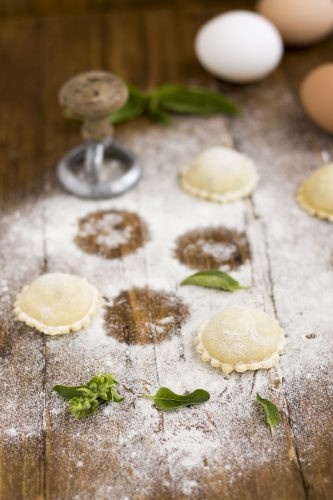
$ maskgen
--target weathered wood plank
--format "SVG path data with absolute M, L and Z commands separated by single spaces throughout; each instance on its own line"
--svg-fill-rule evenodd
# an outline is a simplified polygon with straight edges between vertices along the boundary
M 191 198 L 179 192 L 176 170 L 183 165 L 195 154 L 206 147 L 222 143 L 230 146 L 232 142 L 222 118 L 205 120 L 205 131 L 202 130 L 202 120 L 191 120 L 190 124 L 175 123 L 174 128 L 163 132 L 165 145 L 159 146 L 159 159 L 150 153 L 151 134 L 145 138 L 135 137 L 135 146 L 141 149 L 148 168 L 151 161 L 151 172 L 147 172 L 145 182 L 140 185 L 142 212 L 150 195 L 156 198 L 156 210 L 146 210 L 150 220 L 154 219 L 156 228 L 161 227 L 158 239 L 168 246 L 171 240 L 190 229 L 217 224 L 241 231 L 246 229 L 250 241 L 254 266 L 246 265 L 239 269 L 239 280 L 243 282 L 254 281 L 251 295 L 231 295 L 191 288 L 178 289 L 177 293 L 184 297 L 191 308 L 191 317 L 182 330 L 179 350 L 172 351 L 165 343 L 156 346 L 159 375 L 162 385 L 171 385 L 174 377 L 173 371 L 179 374 L 177 379 L 183 390 L 188 389 L 188 373 L 193 384 L 191 388 L 202 385 L 203 379 L 214 396 L 215 383 L 222 392 L 221 399 L 197 422 L 197 427 L 205 430 L 205 438 L 215 440 L 219 450 L 223 450 L 222 454 L 215 450 L 214 456 L 206 455 L 207 475 L 201 472 L 199 493 L 193 488 L 192 495 L 198 494 L 210 498 L 217 496 L 224 498 L 252 497 L 260 490 L 263 498 L 303 498 L 302 489 L 297 465 L 288 455 L 292 446 L 287 422 L 273 461 L 267 456 L 268 465 L 261 464 L 261 474 L 257 481 L 252 475 L 250 482 L 247 472 L 243 471 L 236 443 L 242 442 L 244 435 L 244 421 L 252 419 L 251 404 L 257 391 L 264 386 L 283 407 L 283 394 L 279 394 L 279 376 L 274 370 L 261 374 L 233 375 L 226 382 L 214 369 L 203 369 L 191 345 L 194 331 L 205 319 L 228 304 L 238 303 L 257 304 L 274 314 L 271 301 L 269 304 L 268 270 L 261 261 L 261 253 L 258 247 L 264 243 L 252 219 L 246 222 L 243 203 L 226 206 L 218 206 Z M 169 270 L 157 279 L 158 269 L 153 257 L 147 252 L 147 272 L 150 283 L 155 286 L 157 280 L 165 282 L 165 287 L 169 289 L 171 282 L 176 290 L 179 282 L 190 270 L 184 266 L 180 268 L 169 261 L 163 266 L 163 249 L 160 245 L 158 266 Z M 260 428 L 252 421 L 253 438 L 246 432 L 247 444 L 243 446 L 243 453 L 249 453 L 254 463 L 261 457 L 265 439 L 260 434 Z M 174 481 L 181 485 L 184 480 L 198 481 L 197 474 L 190 471 L 184 475 L 180 453 L 174 457 L 170 452 L 171 473 Z M 165 430 L 168 435 L 177 435 L 177 425 L 182 416 L 176 415 L 166 421 Z M 236 484 L 230 472 L 236 469 L 237 462 L 241 474 Z M 235 426 L 233 418 L 240 406 L 243 410 L 243 415 Z M 171 222 L 165 225 L 160 223 L 164 212 L 168 212 Z M 174 198 L 170 204 L 168 192 L 174 193 Z M 205 379 L 203 372 L 208 370 L 210 379 Z M 266 479 L 272 475 L 274 468 L 274 481 Z M 178 445 L 182 449 L 181 432 Z M 184 360 L 180 356 L 180 352 L 184 352 Z M 186 417 L 182 423 L 186 427 Z
M 214 144 L 218 135 L 229 141 L 222 118 L 205 120 L 204 132 L 201 126 L 202 120 L 178 120 L 170 130 L 153 125 L 139 133 L 133 127 L 123 131 L 122 138 L 138 152 L 145 162 L 146 170 L 145 181 L 135 190 L 112 202 L 85 202 L 63 195 L 51 196 L 45 204 L 47 270 L 82 273 L 100 289 L 110 302 L 123 290 L 147 286 L 153 290 L 175 293 L 189 307 L 191 316 L 179 333 L 161 344 L 129 345 L 106 336 L 102 315 L 86 331 L 65 337 L 46 340 L 47 354 L 47 406 L 47 495 L 54 499 L 62 495 L 68 498 L 85 494 L 102 498 L 122 492 L 131 498 L 135 498 L 139 477 L 146 478 L 140 493 L 143 498 L 153 498 L 161 488 L 167 497 L 213 498 L 217 495 L 227 498 L 253 498 L 258 490 L 264 498 L 303 498 L 296 465 L 290 453 L 291 445 L 287 419 L 279 431 L 272 447 L 271 438 L 254 403 L 255 391 L 262 391 L 283 405 L 278 374 L 273 371 L 257 374 L 233 375 L 226 379 L 217 371 L 203 365 L 192 346 L 193 331 L 209 316 L 227 304 L 234 303 L 263 304 L 268 291 L 262 283 L 249 294 L 228 295 L 218 292 L 189 288 L 179 289 L 178 284 L 189 271 L 173 257 L 173 249 L 178 236 L 191 229 L 217 223 L 244 231 L 244 211 L 242 203 L 223 207 L 194 199 L 180 191 L 177 181 L 177 168 L 200 149 Z M 96 256 L 84 254 L 74 243 L 78 219 L 88 213 L 105 208 L 125 209 L 137 213 L 147 222 L 152 240 L 143 248 L 119 261 L 110 261 Z M 73 383 L 90 378 L 96 371 L 116 371 L 122 383 L 121 387 L 128 401 L 124 405 L 101 412 L 86 422 L 75 422 L 64 413 L 64 404 L 50 391 L 54 383 Z M 137 397 L 143 392 L 156 390 L 161 385 L 169 385 L 179 392 L 202 385 L 212 393 L 212 402 L 206 407 L 168 415 L 161 415 L 146 401 Z M 244 265 L 235 275 L 243 282 L 249 282 L 252 273 L 250 265 Z M 154 319 L 156 304 L 151 303 L 149 331 L 159 328 Z M 260 471 L 260 476 L 250 474 L 245 457 Z M 141 321 L 132 302 L 131 306 L 134 322 Z M 169 192 L 175 193 L 171 203 Z M 157 159 L 155 144 L 159 144 Z M 149 460 L 145 455 L 148 446 Z
M 264 224 L 270 265 L 275 307 L 279 319 L 286 328 L 288 335 L 288 343 L 281 365 L 283 383 L 297 456 L 307 495 L 311 498 L 329 498 L 332 490 L 332 442 L 329 436 L 332 423 L 332 414 L 329 402 L 331 361 L 329 354 L 332 349 L 332 295 L 328 291 L 332 286 L 333 277 L 331 267 L 332 231 L 330 224 L 309 216 L 299 209 L 295 200 L 295 192 L 299 183 L 315 168 L 323 162 L 321 147 L 328 153 L 331 140 L 305 119 L 303 111 L 281 77 L 280 72 L 255 88 L 249 87 L 237 95 L 244 111 L 242 123 L 235 121 L 231 127 L 238 147 L 253 157 L 258 163 L 262 177 L 261 184 L 254 196 L 254 207 Z
M 0 497 L 5 500 L 39 497 L 43 493 L 44 477 L 44 433 L 43 420 L 44 398 L 44 347 L 43 338 L 37 335 L 28 328 L 13 319 L 12 308 L 15 295 L 25 283 L 29 282 L 34 276 L 39 275 L 43 268 L 43 239 L 41 217 L 33 220 L 31 207 L 22 205 L 15 213 L 17 224 L 13 225 L 13 219 L 3 220 L 0 228 L 1 238 L 1 246 L 0 261 L 2 269 L 0 287 L 0 372 L 1 383 L 0 400 L 2 414 L 0 422 Z M 34 226 L 32 233 L 23 231 L 25 225 Z M 24 225 L 19 224 L 22 216 L 19 210 L 24 211 Z
M 14 320 L 12 310 L 15 295 L 25 283 L 42 271 L 44 265 L 43 222 L 41 214 L 32 218 L 33 206 L 31 199 L 40 183 L 36 179 L 39 139 L 38 135 L 41 125 L 40 117 L 36 112 L 39 108 L 40 98 L 38 62 L 31 59 L 30 54 L 38 52 L 39 46 L 38 34 L 35 23 L 24 24 L 24 30 L 19 23 L 14 31 L 10 24 L 3 25 L 0 31 L 1 58 L 7 68 L 2 71 L 0 79 L 1 108 L 0 119 L 1 152 L 0 167 L 0 210 L 2 214 L 0 229 L 0 264 L 1 268 L 0 289 L 0 376 L 1 380 L 0 401 L 1 408 L 0 429 L 0 497 L 5 500 L 40 497 L 43 493 L 44 473 L 44 438 L 43 419 L 44 397 L 44 343 L 42 338 Z M 29 120 L 33 120 L 34 126 L 28 124 Z M 31 232 L 25 227 L 31 227 Z
M 253 2 L 250 0 L 223 0 L 222 6 L 218 0 L 160 0 L 157 2 L 154 0 L 71 0 L 71 2 L 64 0 L 2 0 L 0 8 L 0 15 L 5 16 L 30 15 L 36 16 L 45 15 L 75 15 L 88 13 L 134 11 L 140 10 L 155 9 L 159 10 L 163 8 L 178 10 L 183 10 L 187 8 L 204 9 L 211 8 L 220 9 L 224 7 L 230 9 L 242 7 L 253 8 Z

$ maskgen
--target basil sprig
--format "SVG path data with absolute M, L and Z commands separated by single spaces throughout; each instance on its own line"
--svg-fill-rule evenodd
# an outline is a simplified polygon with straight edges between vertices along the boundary
M 261 397 L 258 393 L 256 396 L 256 401 L 263 409 L 265 413 L 266 421 L 266 423 L 269 427 L 272 434 L 276 426 L 280 423 L 281 419 L 280 413 L 276 405 L 270 401 Z
M 132 85 L 129 85 L 129 97 L 127 103 L 119 110 L 110 115 L 110 119 L 113 124 L 120 124 L 134 119 L 144 114 L 146 114 L 155 121 L 166 124 L 170 123 L 170 113 L 197 115 L 212 115 L 221 113 L 234 114 L 238 114 L 239 110 L 235 104 L 225 96 L 220 93 L 192 87 L 187 87 L 182 85 L 166 84 L 145 93 Z
M 206 391 L 202 389 L 198 389 L 188 394 L 180 395 L 175 393 L 166 387 L 161 387 L 155 395 L 144 395 L 145 398 L 152 400 L 157 408 L 163 411 L 170 411 L 184 407 L 187 407 L 204 403 L 210 399 L 210 394 Z
M 120 403 L 124 400 L 118 393 L 115 387 L 118 383 L 114 376 L 111 374 L 99 374 L 91 379 L 88 383 L 80 386 L 73 386 L 55 385 L 52 389 L 69 402 L 68 410 L 77 420 L 93 414 L 100 405 L 109 401 Z
M 149 96 L 132 85 L 128 85 L 129 96 L 127 101 L 124 106 L 120 109 L 114 112 L 110 115 L 110 119 L 113 124 L 119 124 L 127 122 L 135 119 L 145 113 L 149 106 Z
M 223 289 L 221 290 L 232 292 L 243 289 L 248 289 L 249 287 L 240 285 L 240 283 L 225 272 L 212 270 L 208 270 L 202 271 L 189 276 L 181 282 L 181 285 L 189 285 L 200 286 L 210 288 Z
M 164 85 L 152 92 L 152 93 L 158 101 L 162 109 L 170 112 L 184 114 L 209 115 L 219 113 L 237 114 L 239 111 L 237 107 L 226 97 L 223 94 L 193 87 L 187 87 L 180 85 L 167 84 L 169 85 Z

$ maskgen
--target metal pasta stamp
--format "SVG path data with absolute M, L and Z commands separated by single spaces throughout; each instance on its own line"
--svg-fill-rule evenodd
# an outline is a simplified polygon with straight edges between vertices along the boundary
M 121 80 L 111 73 L 102 71 L 90 71 L 76 76 L 66 82 L 62 87 L 59 94 L 59 101 L 61 105 L 67 112 L 83 121 L 82 134 L 86 142 L 78 146 L 65 155 L 58 164 L 58 178 L 65 189 L 79 197 L 94 199 L 108 198 L 120 195 L 134 186 L 142 176 L 142 167 L 137 157 L 130 151 L 113 141 L 113 127 L 109 119 L 109 115 L 123 106 L 128 98 L 128 91 L 126 86 Z

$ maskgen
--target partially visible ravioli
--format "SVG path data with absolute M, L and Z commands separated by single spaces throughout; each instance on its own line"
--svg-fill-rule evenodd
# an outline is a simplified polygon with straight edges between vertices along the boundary
M 180 183 L 184 190 L 195 196 L 220 203 L 227 203 L 250 195 L 254 189 L 258 181 L 258 175 L 256 169 L 252 160 L 246 156 L 230 148 L 222 147 L 214 147 L 204 151 L 191 162 L 180 174 Z
M 333 222 L 333 163 L 324 165 L 314 171 L 300 186 L 297 195 L 297 201 L 303 209 L 312 215 L 318 216 L 320 218 L 327 219 Z
M 86 279 L 73 275 L 61 273 L 49 273 L 40 276 L 30 284 L 24 287 L 16 299 L 14 311 L 18 319 L 44 333 L 50 335 L 63 334 L 82 329 L 90 323 L 92 317 L 97 311 L 101 302 L 100 296 L 96 288 L 90 284 Z
M 197 345 L 196 350 L 201 354 L 203 360 L 227 373 L 234 371 L 241 372 L 263 368 L 270 368 L 277 362 L 279 353 L 285 344 L 284 332 L 275 319 L 259 309 L 242 306 L 230 306 L 217 314 L 206 324 L 201 327 L 195 340 Z

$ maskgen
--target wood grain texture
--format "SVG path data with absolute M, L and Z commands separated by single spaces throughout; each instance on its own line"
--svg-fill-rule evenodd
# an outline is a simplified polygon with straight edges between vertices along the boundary
M 103 12 L 113 12 L 137 10 L 158 9 L 177 9 L 182 10 L 187 7 L 194 8 L 221 8 L 221 3 L 217 0 L 119 0 L 2 0 L 0 7 L 0 15 L 6 16 L 25 15 L 37 16 L 44 15 L 61 15 Z M 229 9 L 234 8 L 235 2 L 232 0 L 224 0 L 223 4 Z M 252 0 L 244 0 L 243 4 L 245 3 L 248 8 L 252 8 L 253 4 Z
M 2 411 L 0 422 L 1 433 L 0 456 L 1 463 L 0 497 L 4 499 L 36 498 L 42 494 L 44 486 L 44 447 L 43 420 L 44 392 L 44 346 L 43 339 L 28 334 L 14 323 L 11 311 L 14 298 L 13 287 L 21 286 L 34 275 L 43 271 L 43 249 L 42 220 L 36 220 L 36 230 L 39 234 L 32 244 L 28 234 L 19 234 L 14 227 L 9 227 L 5 217 L 2 217 L 0 231 L 1 251 L 1 305 L 0 352 L 1 388 L 0 395 Z M 1 211 L 11 212 L 20 210 L 21 203 L 36 192 L 37 184 L 42 184 L 33 182 L 37 176 L 35 161 L 38 154 L 38 132 L 40 128 L 40 122 L 36 112 L 39 106 L 39 78 L 37 62 L 32 61 L 28 62 L 26 58 L 26 44 L 29 39 L 29 49 L 33 52 L 38 50 L 34 26 L 30 25 L 24 32 L 19 31 L 1 30 L 1 52 L 6 62 L 13 61 L 7 66 L 6 77 L 1 79 L 2 110 L 0 119 L 1 137 Z M 16 422 L 10 418 L 13 406 L 25 422 L 21 428 L 16 428 Z M 10 91 L 22 81 L 26 81 L 24 94 L 16 95 Z M 34 127 L 25 126 L 28 116 L 35 116 Z M 14 271 L 17 266 L 21 267 L 22 273 L 18 274 Z M 11 46 L 11 54 L 7 54 L 7 46 Z M 7 266 L 8 259 L 12 260 L 12 266 Z M 29 207 L 25 212 L 29 220 Z M 28 79 L 29 65 L 32 72 Z M 33 245 L 33 252 L 29 251 Z
M 274 75 L 275 84 L 274 89 L 263 82 L 260 91 L 260 100 L 268 104 L 258 110 L 255 94 L 251 88 L 242 94 L 241 102 L 247 109 L 244 119 L 244 128 L 236 124 L 232 125 L 232 132 L 235 138 L 237 147 L 251 156 L 255 155 L 258 163 L 266 166 L 262 172 L 263 180 L 270 183 L 270 200 L 281 198 L 274 212 L 274 221 L 268 208 L 267 198 L 258 192 L 254 196 L 254 209 L 265 226 L 268 257 L 270 264 L 270 278 L 273 294 L 274 307 L 278 318 L 290 331 L 289 347 L 282 362 L 283 385 L 286 396 L 295 449 L 306 493 L 309 498 L 327 498 L 332 490 L 329 455 L 333 454 L 327 426 L 331 418 L 331 408 L 329 403 L 330 383 L 326 376 L 323 366 L 323 380 L 309 380 L 306 384 L 296 387 L 290 380 L 287 368 L 288 364 L 292 364 L 295 357 L 304 355 L 304 361 L 299 363 L 300 377 L 304 376 L 308 360 L 300 343 L 301 334 L 305 335 L 308 331 L 310 318 L 318 314 L 317 309 L 324 299 L 319 297 L 314 302 L 311 287 L 303 294 L 301 304 L 297 304 L 297 299 L 290 304 L 284 298 L 286 291 L 281 282 L 281 272 L 294 277 L 293 284 L 288 284 L 288 293 L 295 297 L 300 293 L 299 284 L 307 282 L 306 276 L 302 280 L 295 264 L 319 269 L 331 266 L 330 259 L 332 244 L 332 234 L 329 224 L 319 222 L 314 218 L 298 219 L 298 210 L 294 202 L 294 194 L 301 180 L 323 162 L 328 161 L 332 154 L 331 142 L 328 136 L 312 124 L 305 116 L 299 105 L 295 89 L 297 85 L 294 79 L 293 89 L 286 86 L 286 80 L 291 73 L 279 71 Z M 331 330 L 332 326 L 329 309 L 324 308 L 319 315 L 318 328 L 321 341 L 331 343 Z M 322 420 L 320 433 L 309 431 L 317 426 L 312 422 L 313 414 L 308 408 L 310 390 L 311 406 L 319 407 Z M 258 123 L 269 123 L 274 115 L 274 124 L 262 134 L 258 133 Z M 312 459 L 315 450 L 321 448 L 321 460 L 317 464 Z M 320 239 L 315 245 L 313 237 L 315 231 Z M 293 234 L 288 224 L 293 227 L 300 240 Z M 318 245 L 322 248 L 319 253 L 313 248 Z M 312 443 L 310 455 L 308 447 L 309 438 Z M 294 242 L 291 259 L 290 241 Z M 321 281 L 320 277 L 313 276 L 314 282 Z M 301 413 L 303 425 L 297 423 Z M 283 235 L 289 243 L 282 244 Z M 258 117 L 258 121 L 252 121 L 255 113 Z M 319 346 L 313 345 L 311 349 L 316 350 Z M 300 317 L 295 324 L 297 313 Z M 311 422 L 308 427 L 306 421 Z
M 288 347 L 279 370 L 236 377 L 229 383 L 223 382 L 220 409 L 230 433 L 228 437 L 210 415 L 197 414 L 208 440 L 213 438 L 225 452 L 216 471 L 209 456 L 203 464 L 199 490 L 191 495 L 179 492 L 175 467 L 167 452 L 158 454 L 159 443 L 172 433 L 177 419 L 152 411 L 135 449 L 147 462 L 149 493 L 140 494 L 135 477 L 136 459 L 132 457 L 124 468 L 127 451 L 116 444 L 136 425 L 136 403 L 133 394 L 109 432 L 107 416 L 97 415 L 93 423 L 84 423 L 81 428 L 61 410 L 60 415 L 51 411 L 54 398 L 50 389 L 55 382 L 74 382 L 88 378 L 100 363 L 93 349 L 87 348 L 83 364 L 80 337 L 45 339 L 13 321 L 10 310 L 15 291 L 38 273 L 55 270 L 84 273 L 110 294 L 107 276 L 111 269 L 118 282 L 111 295 L 133 283 L 141 286 L 142 272 L 148 285 L 178 293 L 177 284 L 186 267 L 173 267 L 167 277 L 155 278 L 159 261 L 146 249 L 128 262 L 124 256 L 118 263 L 101 263 L 77 250 L 71 257 L 62 256 L 62 243 L 54 231 L 54 221 L 64 226 L 64 238 L 70 233 L 67 226 L 75 223 L 75 216 L 63 222 L 60 208 L 47 201 L 62 193 L 55 180 L 55 165 L 61 155 L 81 140 L 77 123 L 65 121 L 57 104 L 57 93 L 62 83 L 76 72 L 100 68 L 115 71 L 144 88 L 171 81 L 217 86 L 194 59 L 192 40 L 199 25 L 222 7 L 215 2 L 186 4 L 175 9 L 134 9 L 131 4 L 85 2 L 86 8 L 102 10 L 101 14 L 1 20 L 0 51 L 4 69 L 0 76 L 1 112 L 0 116 L 1 156 L 0 168 L 1 232 L 1 261 L 9 294 L 2 291 L 0 339 L 1 378 L 7 391 L 0 391 L 1 406 L 6 409 L 10 392 L 23 428 L 8 419 L 12 412 L 9 407 L 0 423 L 0 499 L 30 499 L 119 498 L 125 494 L 130 498 L 285 499 L 330 499 L 332 492 L 332 411 L 328 403 L 330 375 L 305 380 L 300 386 L 288 366 L 296 362 L 302 377 L 309 361 L 309 345 L 303 348 L 302 337 L 314 325 L 318 325 L 311 349 L 318 350 L 331 345 L 332 322 L 323 313 L 323 304 L 333 307 L 326 293 L 333 279 L 323 277 L 323 292 L 316 297 L 307 292 L 298 302 L 300 280 L 307 287 L 306 269 L 329 270 L 333 244 L 330 225 L 299 212 L 292 195 L 300 179 L 333 153 L 330 137 L 316 128 L 304 115 L 297 100 L 298 82 L 312 66 L 330 59 L 332 39 L 310 49 L 288 51 L 280 69 L 262 83 L 243 87 L 219 84 L 243 109 L 243 118 L 217 118 L 207 122 L 212 137 L 202 136 L 203 120 L 192 118 L 177 120 L 169 130 L 141 120 L 118 128 L 118 137 L 145 158 L 146 176 L 138 188 L 110 205 L 116 208 L 129 209 L 144 215 L 152 227 L 159 228 L 158 210 L 170 211 L 170 227 L 166 237 L 159 231 L 161 260 L 169 263 L 172 242 L 187 228 L 196 202 L 183 194 L 184 221 L 178 220 L 178 205 L 170 206 L 164 189 L 178 190 L 174 172 L 196 149 L 218 142 L 236 147 L 256 159 L 262 177 L 261 186 L 251 201 L 222 208 L 199 202 L 195 220 L 202 225 L 217 221 L 246 232 L 251 249 L 251 261 L 242 267 L 243 278 L 252 280 L 251 300 L 277 316 L 289 334 Z M 152 355 L 125 354 L 121 346 L 105 353 L 121 355 L 120 371 L 140 380 L 148 369 L 152 389 L 167 381 L 170 365 L 185 367 L 193 363 L 188 331 L 185 343 L 179 335 L 179 354 L 167 363 L 164 344 L 156 345 Z M 249 402 L 262 383 L 283 410 L 283 423 L 273 444 L 261 425 L 259 411 L 248 429 L 242 433 L 223 407 L 232 399 Z M 38 13 L 65 13 L 70 7 L 61 2 L 23 2 L 9 5 L 1 12 Z M 253 451 L 255 458 L 264 453 L 268 460 L 258 468 L 241 468 L 233 452 L 233 442 Z M 27 232 L 18 233 L 12 223 L 14 211 L 20 211 L 30 225 L 34 216 L 33 241 Z M 106 435 L 102 447 L 91 448 L 97 429 Z M 152 191 L 156 197 L 155 215 L 146 201 Z M 74 209 L 84 215 L 96 207 L 86 208 L 73 201 Z M 225 464 L 242 473 L 233 482 Z M 207 295 L 207 309 L 214 311 L 217 299 Z M 175 147 L 177 136 L 187 145 L 183 152 Z M 193 300 L 200 305 L 200 293 L 195 291 Z M 138 393 L 143 387 L 138 383 L 130 389 Z M 189 291 L 183 291 L 185 300 L 192 301 Z M 72 206 L 64 194 L 63 206 Z M 199 479 L 189 471 L 188 480 Z M 105 278 L 99 277 L 99 268 L 105 271 Z M 230 2 L 224 2 L 222 9 L 230 8 Z M 152 463 L 158 455 L 160 464 Z M 10 429 L 18 427 L 16 436 Z M 155 180 L 158 169 L 160 184 Z M 290 284 L 291 275 L 298 278 Z M 105 12 L 112 7 L 118 12 Z M 70 353 L 67 359 L 60 352 Z

